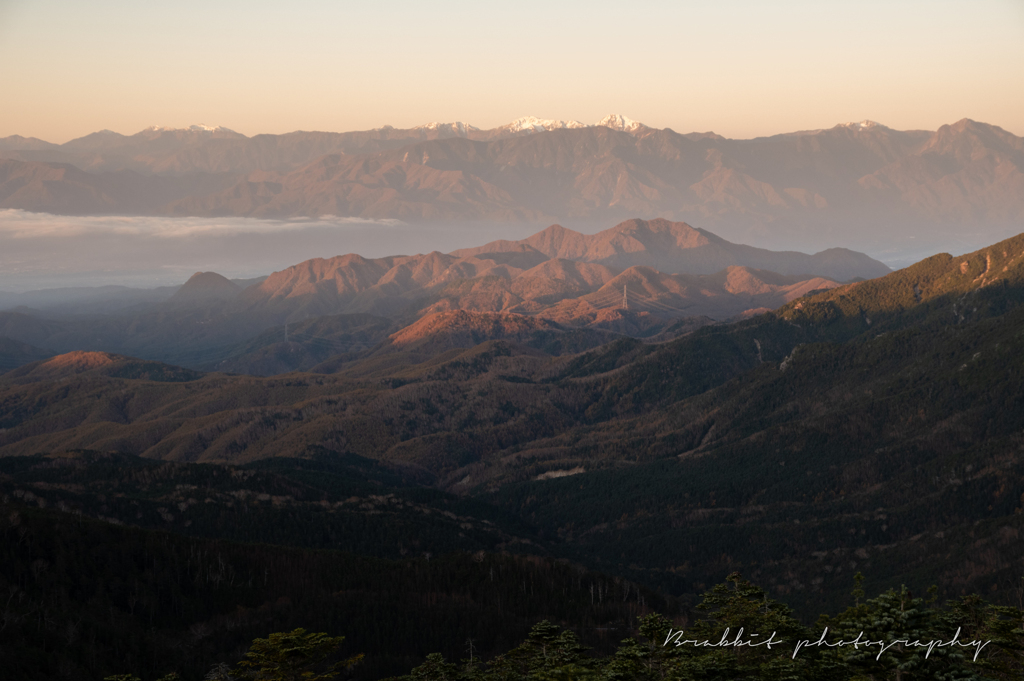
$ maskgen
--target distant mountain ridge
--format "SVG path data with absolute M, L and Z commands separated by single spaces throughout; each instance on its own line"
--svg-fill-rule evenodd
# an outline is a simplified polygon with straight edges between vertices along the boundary
M 303 132 L 246 137 L 225 129 L 147 130 L 128 137 L 104 130 L 59 146 L 19 137 L 0 138 L 0 207 L 69 214 L 126 213 L 162 215 L 284 217 L 332 215 L 417 221 L 488 220 L 576 223 L 611 222 L 639 216 L 698 222 L 736 240 L 771 235 L 814 247 L 836 244 L 838 238 L 856 248 L 910 235 L 982 233 L 1004 236 L 1024 219 L 1024 140 L 996 126 L 965 119 L 934 131 L 900 131 L 869 121 L 746 140 L 732 140 L 710 133 L 679 134 L 613 115 L 595 125 L 527 117 L 488 131 L 462 123 L 436 123 L 405 130 L 388 127 L 348 133 Z
M 480 247 L 454 251 L 452 255 L 465 257 L 483 253 L 502 252 L 526 246 L 552 258 L 596 263 L 623 268 L 642 265 L 670 273 L 711 274 L 732 266 L 752 267 L 790 275 L 821 275 L 840 280 L 877 277 L 888 273 L 888 268 L 867 256 L 842 248 L 835 248 L 813 255 L 794 252 L 775 252 L 731 243 L 706 230 L 694 228 L 687 224 L 660 219 L 651 220 L 633 219 L 593 235 L 586 235 L 555 224 L 526 239 L 515 242 L 495 241 Z
M 591 126 L 577 121 L 555 120 L 526 116 L 492 129 L 481 129 L 460 121 L 448 123 L 433 122 L 406 129 L 385 126 L 371 130 L 336 133 L 299 131 L 278 135 L 260 134 L 251 138 L 222 126 L 192 125 L 185 128 L 174 128 L 155 125 L 131 135 L 104 130 L 59 144 L 13 135 L 0 139 L 0 154 L 16 160 L 67 163 L 85 170 L 106 172 L 125 170 L 157 174 L 174 174 L 184 172 L 251 172 L 255 170 L 285 171 L 295 169 L 322 156 L 333 153 L 352 154 L 374 152 L 422 141 L 452 138 L 492 140 L 566 128 L 573 129 L 601 126 L 631 132 L 647 129 L 644 125 L 618 114 L 611 114 Z
M 555 224 L 521 241 L 498 241 L 458 251 L 368 258 L 355 253 L 307 260 L 256 280 L 229 280 L 214 272 L 196 272 L 183 286 L 147 292 L 119 287 L 78 291 L 42 291 L 0 298 L 0 335 L 51 352 L 86 350 L 128 355 L 197 367 L 271 374 L 317 365 L 335 355 L 366 354 L 404 327 L 440 339 L 413 343 L 418 348 L 463 347 L 467 338 L 511 338 L 553 354 L 582 351 L 618 336 L 670 338 L 703 325 L 773 309 L 809 292 L 837 286 L 838 282 L 885 275 L 889 268 L 864 254 L 840 248 L 813 254 L 771 251 L 729 242 L 708 231 L 662 219 L 632 219 L 590 236 Z M 35 356 L 13 349 L 9 365 L 18 365 Z M 436 321 L 428 325 L 416 324 L 427 317 Z
M 519 242 L 499 241 L 446 254 L 438 253 L 370 259 L 354 254 L 306 261 L 271 275 L 257 287 L 248 288 L 242 296 L 251 309 L 280 310 L 296 321 L 306 315 L 349 313 L 395 314 L 418 301 L 435 299 L 430 311 L 459 310 L 526 313 L 568 322 L 574 317 L 561 301 L 580 298 L 574 313 L 588 315 L 599 309 L 619 306 L 622 290 L 631 278 L 660 283 L 634 287 L 634 296 L 644 296 L 651 313 L 675 317 L 701 314 L 723 319 L 753 307 L 775 307 L 785 301 L 779 298 L 752 304 L 748 296 L 780 291 L 801 281 L 814 280 L 814 288 L 832 286 L 838 281 L 887 275 L 889 268 L 863 254 L 837 248 L 814 255 L 770 251 L 731 243 L 707 231 L 662 219 L 648 221 L 635 219 L 590 236 L 555 225 Z M 735 274 L 730 292 L 698 277 L 728 271 L 732 268 L 742 269 L 751 286 L 739 287 L 742 276 Z

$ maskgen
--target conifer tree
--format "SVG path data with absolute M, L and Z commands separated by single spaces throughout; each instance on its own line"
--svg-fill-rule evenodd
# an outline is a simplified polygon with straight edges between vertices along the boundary
M 766 592 L 743 578 L 737 573 L 731 573 L 724 584 L 719 584 L 704 594 L 702 602 L 696 607 L 707 614 L 684 633 L 683 639 L 705 641 L 718 645 L 706 647 L 687 645 L 678 647 L 680 655 L 674 674 L 674 678 L 687 679 L 785 679 L 807 678 L 814 663 L 809 656 L 793 658 L 787 654 L 794 642 L 806 637 L 806 632 L 786 605 L 768 597 Z M 745 640 L 751 645 L 737 645 Z
M 845 663 L 853 674 L 880 680 L 903 681 L 933 680 L 938 681 L 972 681 L 982 679 L 982 669 L 973 663 L 973 650 L 960 645 L 926 646 L 931 642 L 947 643 L 956 637 L 956 625 L 947 630 L 952 621 L 941 617 L 920 598 L 915 596 L 903 585 L 899 590 L 892 589 L 846 610 L 835 618 L 822 617 L 818 623 L 829 628 L 828 640 L 867 643 L 847 644 L 835 649 L 836 656 Z M 972 639 L 963 632 L 959 640 L 966 645 Z M 859 581 L 856 592 L 862 593 Z M 966 650 L 972 650 L 969 656 L 964 654 Z
M 234 673 L 241 679 L 259 679 L 263 681 L 328 681 L 337 677 L 343 670 L 359 661 L 364 656 L 356 655 L 338 662 L 328 663 L 328 658 L 337 651 L 345 637 L 331 637 L 324 633 L 307 633 L 302 627 L 289 632 L 272 633 L 267 639 L 255 639 L 243 660 L 239 662 Z
M 458 668 L 456 664 L 447 662 L 441 653 L 430 653 L 427 657 L 423 664 L 413 669 L 407 678 L 417 681 L 454 681 L 461 678 Z

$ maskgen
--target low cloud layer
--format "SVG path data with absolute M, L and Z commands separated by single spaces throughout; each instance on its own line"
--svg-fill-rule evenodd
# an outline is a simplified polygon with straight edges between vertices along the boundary
M 271 220 L 231 217 L 212 218 L 192 217 L 106 216 L 63 216 L 12 209 L 0 210 L 0 237 L 27 238 L 68 237 L 92 235 L 147 236 L 170 239 L 203 236 L 223 236 L 247 234 L 267 234 L 309 229 L 388 227 L 407 226 L 402 221 L 389 219 L 375 220 L 325 215 L 318 218 L 298 218 L 286 220 Z
M 18 210 L 0 210 L 0 291 L 17 292 L 49 288 L 118 284 L 143 288 L 181 284 L 195 271 L 215 271 L 231 278 L 248 278 L 269 274 L 311 258 L 327 258 L 353 252 L 369 258 L 440 251 L 477 246 L 495 239 L 522 239 L 548 225 L 492 222 L 423 224 L 410 225 L 397 220 L 373 220 L 328 216 L 312 219 L 268 220 L 235 217 L 217 218 L 125 216 L 62 216 Z M 1005 230 L 1005 234 L 960 231 L 954 237 L 904 238 L 868 253 L 896 269 L 939 252 L 966 253 L 1015 234 L 1017 230 Z M 589 234 L 612 226 L 604 224 L 570 226 Z M 778 249 L 780 244 L 755 243 L 759 246 Z
M 397 220 L 372 220 L 326 216 L 314 219 L 266 220 L 243 218 L 179 218 L 132 216 L 61 216 L 17 210 L 0 210 L 0 291 L 17 292 L 50 288 L 117 284 L 143 288 L 181 284 L 195 271 L 215 271 L 231 278 L 249 278 L 268 274 L 308 259 L 354 253 L 369 257 L 451 250 L 479 245 L 498 238 L 520 239 L 540 229 L 539 225 L 494 223 L 410 225 Z

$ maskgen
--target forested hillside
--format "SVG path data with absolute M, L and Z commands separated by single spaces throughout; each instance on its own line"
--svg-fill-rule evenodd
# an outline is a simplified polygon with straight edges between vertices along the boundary
M 588 644 L 609 647 L 620 632 L 628 631 L 636 615 L 672 607 L 657 595 L 623 579 L 589 572 L 551 559 L 513 557 L 485 552 L 391 561 L 331 551 L 315 551 L 187 537 L 91 520 L 72 513 L 34 509 L 13 498 L 3 503 L 1 586 L 5 595 L 0 617 L 5 674 L 28 681 L 58 678 L 95 679 L 129 671 L 150 681 L 175 670 L 188 680 L 202 678 L 215 663 L 236 661 L 255 637 L 299 627 L 345 635 L 347 651 L 367 655 L 356 671 L 357 678 L 374 679 L 407 671 L 433 650 L 458 657 L 467 638 L 473 638 L 479 655 L 492 656 L 516 644 L 536 621 L 547 618 L 579 628 Z M 591 600 L 591 587 L 602 596 Z
M 906 586 L 916 595 L 935 584 L 937 598 L 955 600 L 976 592 L 1004 604 L 1019 594 L 1024 490 L 1020 435 L 1024 421 L 1024 235 L 965 256 L 939 255 L 888 276 L 813 293 L 766 314 L 730 324 L 711 324 L 659 344 L 626 338 L 577 354 L 552 355 L 535 348 L 534 327 L 521 339 L 438 345 L 429 335 L 393 336 L 393 346 L 361 358 L 334 357 L 314 371 L 264 378 L 201 372 L 104 353 L 72 353 L 32 363 L 0 376 L 0 487 L 17 518 L 29 517 L 26 505 L 45 506 L 38 520 L 66 528 L 90 518 L 140 527 L 119 529 L 142 542 L 157 528 L 175 533 L 165 546 L 226 546 L 224 539 L 295 547 L 290 549 L 239 545 L 230 551 L 298 552 L 333 549 L 433 566 L 452 550 L 496 560 L 494 551 L 569 560 L 620 580 L 617 604 L 649 599 L 626 582 L 671 593 L 684 613 L 702 593 L 736 570 L 788 604 L 805 626 L 822 612 L 841 613 L 855 573 L 866 574 L 875 593 Z M 57 563 L 47 544 L 14 542 L 11 565 L 21 565 L 15 595 Z M 351 635 L 337 627 L 285 617 L 275 631 L 298 625 Z M 232 651 L 260 633 L 253 627 L 233 640 Z M 430 648 L 455 659 L 451 638 Z M 419 662 L 409 658 L 386 669 L 395 674 Z M 564 623 L 587 612 L 574 606 Z M 563 589 L 553 576 L 545 588 Z

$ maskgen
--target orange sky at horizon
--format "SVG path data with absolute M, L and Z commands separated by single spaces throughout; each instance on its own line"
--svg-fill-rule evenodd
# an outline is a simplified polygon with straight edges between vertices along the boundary
M 222 125 L 248 135 L 306 130 L 344 131 L 460 120 L 481 128 L 495 127 L 525 115 L 593 123 L 611 112 L 680 132 L 712 130 L 727 137 L 748 138 L 868 119 L 899 129 L 934 129 L 965 117 L 992 123 L 1024 137 L 1024 3 L 1019 0 L 951 0 L 844 3 L 835 2 L 726 0 L 713 6 L 697 2 L 637 2 L 626 11 L 621 4 L 596 1 L 547 4 L 526 0 L 500 7 L 459 1 L 366 3 L 297 1 L 290 4 L 230 1 L 160 5 L 109 0 L 81 3 L 64 0 L 0 0 L 0 93 L 0 137 L 17 134 L 60 143 L 104 128 L 130 135 L 149 126 Z

